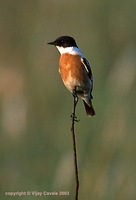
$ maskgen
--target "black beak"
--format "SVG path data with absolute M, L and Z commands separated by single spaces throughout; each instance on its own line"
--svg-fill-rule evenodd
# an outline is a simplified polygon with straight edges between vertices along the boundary
M 56 45 L 55 44 L 54 42 L 50 42 L 46 44 L 52 45 Z

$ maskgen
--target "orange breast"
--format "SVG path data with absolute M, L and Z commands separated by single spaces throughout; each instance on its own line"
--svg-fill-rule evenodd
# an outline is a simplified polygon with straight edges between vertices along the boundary
M 71 91 L 72 91 L 75 85 L 79 85 L 80 86 L 84 89 L 86 90 L 90 90 L 90 81 L 84 66 L 81 61 L 81 57 L 78 55 L 73 55 L 66 53 L 61 55 L 59 64 L 61 76 L 64 83 L 67 88 Z

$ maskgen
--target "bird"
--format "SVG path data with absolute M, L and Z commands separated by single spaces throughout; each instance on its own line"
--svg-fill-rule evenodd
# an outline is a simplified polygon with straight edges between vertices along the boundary
M 82 99 L 85 107 L 85 109 L 87 116 L 95 116 L 95 111 L 92 104 L 93 95 L 92 97 L 93 83 L 93 78 L 91 69 L 90 65 L 88 61 L 83 55 L 80 50 L 74 38 L 70 36 L 61 36 L 56 39 L 56 40 L 52 42 L 49 42 L 46 44 L 53 45 L 57 48 L 60 53 L 59 67 L 59 71 L 61 75 L 62 80 L 67 89 L 73 94 L 75 94 Z

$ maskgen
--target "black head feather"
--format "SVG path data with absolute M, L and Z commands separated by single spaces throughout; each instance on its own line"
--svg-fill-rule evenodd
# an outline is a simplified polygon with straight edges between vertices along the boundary
M 58 38 L 53 42 L 48 43 L 48 44 L 62 47 L 66 48 L 67 47 L 77 47 L 77 45 L 74 39 L 75 38 L 73 38 L 69 36 L 62 36 Z

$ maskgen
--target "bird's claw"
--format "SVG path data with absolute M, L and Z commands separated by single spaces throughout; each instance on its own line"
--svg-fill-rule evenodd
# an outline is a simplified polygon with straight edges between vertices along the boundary
M 78 120 L 76 116 L 75 117 L 74 113 L 71 114 L 71 119 L 75 121 L 75 122 L 79 122 L 81 120 Z

